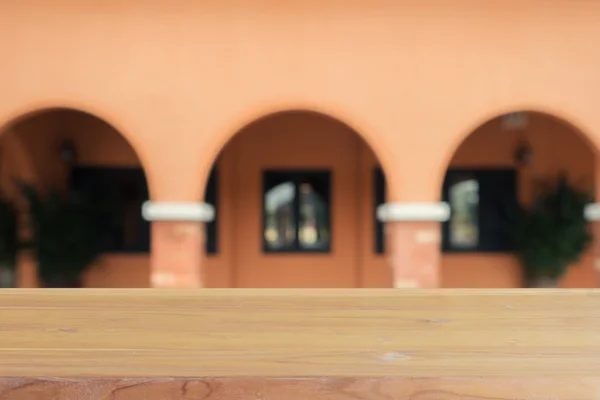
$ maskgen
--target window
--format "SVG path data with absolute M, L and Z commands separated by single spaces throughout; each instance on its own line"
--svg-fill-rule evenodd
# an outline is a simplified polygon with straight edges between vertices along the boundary
M 386 188 L 385 175 L 380 167 L 374 169 L 373 179 L 374 187 L 374 211 L 375 235 L 375 242 L 374 249 L 377 254 L 381 254 L 385 253 L 385 244 L 384 223 L 377 219 L 376 211 L 378 206 L 385 203 L 386 194 L 385 192 Z
M 264 224 L 263 231 L 263 248 L 265 252 L 328 252 L 331 248 L 330 190 L 331 180 L 331 174 L 327 171 L 265 171 L 263 175 L 263 195 Z
M 217 239 L 218 235 L 218 229 L 217 225 L 218 215 L 218 172 L 216 168 L 213 168 L 210 174 L 206 190 L 205 201 L 210 204 L 215 208 L 215 218 L 211 221 L 205 224 L 206 233 L 205 248 L 206 254 L 216 254 L 218 251 L 218 243 Z
M 442 247 L 445 252 L 504 252 L 511 251 L 511 245 L 509 235 L 510 222 L 517 207 L 517 175 L 515 170 L 511 169 L 477 170 L 465 170 L 451 169 L 447 173 L 443 189 L 443 200 L 449 203 L 451 210 L 451 218 L 443 224 L 443 232 Z
M 139 168 L 95 167 L 76 167 L 72 169 L 71 182 L 71 189 L 78 192 L 87 197 L 93 198 L 110 208 L 110 216 L 114 216 L 114 221 L 108 221 L 108 232 L 103 240 L 99 245 L 102 252 L 148 252 L 150 248 L 150 224 L 141 217 L 141 204 L 148 199 L 148 188 L 143 170 Z

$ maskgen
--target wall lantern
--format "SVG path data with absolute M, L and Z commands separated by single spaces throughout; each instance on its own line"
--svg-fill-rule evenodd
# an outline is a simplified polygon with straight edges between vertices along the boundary
M 518 131 L 521 137 L 516 147 L 513 155 L 515 163 L 519 166 L 527 166 L 531 164 L 533 160 L 533 151 L 532 147 L 526 138 L 526 131 L 529 125 L 529 117 L 527 112 L 514 112 L 516 113 L 511 113 L 501 116 L 501 124 L 503 130 Z
M 528 142 L 523 140 L 517 146 L 515 150 L 514 157 L 516 164 L 520 166 L 527 166 L 531 164 L 533 160 L 533 150 L 531 146 Z
M 59 157 L 65 164 L 69 165 L 73 165 L 75 162 L 77 157 L 77 153 L 76 148 L 72 140 L 67 139 L 60 144 L 59 151 Z

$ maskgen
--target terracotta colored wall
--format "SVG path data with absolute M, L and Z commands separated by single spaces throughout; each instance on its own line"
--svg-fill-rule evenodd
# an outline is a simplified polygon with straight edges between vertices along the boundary
M 220 254 L 208 257 L 209 286 L 260 287 L 389 287 L 392 282 L 382 257 L 373 255 L 373 220 L 372 171 L 376 164 L 374 156 L 357 134 L 342 124 L 326 117 L 307 113 L 285 113 L 267 118 L 245 128 L 226 146 L 221 156 L 219 168 L 222 201 L 219 208 Z M 262 252 L 262 170 L 269 169 L 329 169 L 332 175 L 332 252 L 327 254 L 266 254 Z
M 343 0 L 269 1 L 129 1 L 77 2 L 73 0 L 27 0 L 0 4 L 0 54 L 6 55 L 0 67 L 0 125 L 43 107 L 67 106 L 86 110 L 113 124 L 131 143 L 147 171 L 152 198 L 167 201 L 199 201 L 212 165 L 225 143 L 247 123 L 277 111 L 295 109 L 317 110 L 344 121 L 361 134 L 375 152 L 388 174 L 390 201 L 438 201 L 445 168 L 461 141 L 482 123 L 504 112 L 528 109 L 549 112 L 578 126 L 599 148 L 600 140 L 600 79 L 600 53 L 596 50 L 600 27 L 595 18 L 600 12 L 600 3 L 591 1 L 531 0 L 524 2 L 457 0 L 347 2 Z M 476 286 L 480 284 L 473 274 L 477 258 L 453 264 Z M 229 272 L 219 272 L 214 279 L 219 283 L 230 279 Z M 499 268 L 493 270 L 508 283 L 515 281 Z M 589 267 L 572 273 L 589 276 Z M 486 258 L 505 265 L 502 258 Z M 364 249 L 360 257 L 369 257 Z
M 374 216 L 375 203 L 373 173 L 374 168 L 379 166 L 379 161 L 371 149 L 366 144 L 361 147 L 361 151 L 359 157 L 357 182 L 359 186 L 359 195 L 362 200 L 362 205 L 357 216 L 359 219 L 362 228 L 359 233 L 359 247 L 360 251 L 359 258 L 362 266 L 360 278 L 363 287 L 372 288 L 388 288 L 393 286 L 392 270 L 389 264 L 386 254 L 377 254 L 374 250 L 375 231 Z
M 457 144 L 479 124 L 500 113 L 528 108 L 552 112 L 582 128 L 596 143 L 600 143 L 600 115 L 594 106 L 600 103 L 600 82 L 597 77 L 600 61 L 595 38 L 600 37 L 600 27 L 593 17 L 600 12 L 600 4 L 591 1 L 535 0 L 524 2 L 457 0 L 347 2 L 340 0 L 230 2 L 182 0 L 178 2 L 109 0 L 98 3 L 84 3 L 71 0 L 29 0 L 2 4 L 0 12 L 0 52 L 6 55 L 0 68 L 0 121 L 5 122 L 39 107 L 63 105 L 82 108 L 114 124 L 131 142 L 148 169 L 153 198 L 164 200 L 199 200 L 212 164 L 225 142 L 249 121 L 282 109 L 311 109 L 329 113 L 362 133 L 389 172 L 391 200 L 430 201 L 438 198 L 443 171 Z M 423 179 L 414 169 L 424 172 L 436 179 Z
M 533 148 L 533 161 L 531 165 L 519 170 L 519 192 L 520 200 L 525 203 L 532 199 L 533 181 L 551 179 L 562 171 L 567 171 L 572 182 L 586 188 L 592 188 L 595 178 L 594 153 L 586 140 L 569 126 L 547 116 L 532 114 L 529 118 L 529 126 L 523 130 L 507 130 L 503 128 L 500 120 L 496 119 L 480 127 L 462 143 L 451 161 L 451 167 L 464 168 L 493 167 L 504 168 L 515 167 L 514 152 L 520 140 L 527 139 Z M 520 287 L 522 283 L 519 267 L 513 256 L 506 254 L 444 254 L 442 264 L 442 282 L 444 287 L 471 287 L 480 288 L 495 287 L 499 288 L 512 287 Z M 565 287 L 596 287 L 598 282 L 590 250 L 583 258 L 580 264 L 573 267 L 561 284 Z

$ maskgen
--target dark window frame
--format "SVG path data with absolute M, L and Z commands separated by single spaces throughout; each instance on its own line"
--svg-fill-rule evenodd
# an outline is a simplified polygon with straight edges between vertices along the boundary
M 518 171 L 514 168 L 450 168 L 446 174 L 442 190 L 442 200 L 449 203 L 449 191 L 452 180 L 465 176 L 472 176 L 479 184 L 478 226 L 480 238 L 477 245 L 473 247 L 453 247 L 450 243 L 450 220 L 442 222 L 442 240 L 441 247 L 443 253 L 509 253 L 513 251 L 507 232 L 501 233 L 508 227 L 518 204 Z M 490 212 L 495 217 L 491 219 Z
M 262 186 L 261 197 L 262 219 L 262 229 L 261 233 L 262 241 L 262 251 L 266 254 L 322 254 L 331 253 L 332 249 L 333 232 L 332 217 L 332 196 L 333 174 L 331 170 L 325 169 L 267 169 L 262 171 Z M 326 221 L 329 228 L 329 239 L 328 246 L 314 249 L 308 248 L 303 248 L 299 245 L 300 211 L 299 195 L 294 198 L 294 209 L 296 224 L 296 233 L 294 246 L 289 248 L 275 249 L 269 247 L 265 238 L 265 233 L 267 225 L 267 218 L 265 207 L 265 196 L 268 190 L 275 186 L 272 182 L 279 182 L 288 180 L 293 182 L 296 188 L 296 193 L 299 193 L 299 187 L 301 183 L 306 182 L 316 181 L 322 184 L 326 187 L 325 193 L 321 193 L 325 198 L 327 206 L 327 217 Z
M 127 177 L 136 182 L 143 193 L 138 211 L 140 230 L 136 244 L 126 248 L 124 244 L 118 245 L 111 245 L 101 246 L 100 251 L 105 254 L 118 254 L 149 253 L 151 250 L 151 230 L 150 223 L 143 218 L 141 214 L 141 204 L 149 199 L 148 187 L 146 177 L 143 168 L 137 167 L 90 166 L 82 165 L 72 167 L 69 179 L 70 179 L 69 186 L 70 190 L 85 190 L 83 185 L 79 183 L 97 180 L 107 183 L 111 181 L 111 186 Z M 90 185 L 91 190 L 99 190 L 101 187 Z
M 219 253 L 218 228 L 218 223 L 219 215 L 218 211 L 219 207 L 219 173 L 216 167 L 212 169 L 207 182 L 205 197 L 205 202 L 213 206 L 215 213 L 214 219 L 205 224 L 205 253 L 209 256 L 213 256 Z
M 385 254 L 385 223 L 381 221 L 377 218 L 377 210 L 378 206 L 385 203 L 386 199 L 386 182 L 385 175 L 381 167 L 375 167 L 372 175 L 373 183 L 373 206 L 374 228 L 374 252 L 377 254 Z

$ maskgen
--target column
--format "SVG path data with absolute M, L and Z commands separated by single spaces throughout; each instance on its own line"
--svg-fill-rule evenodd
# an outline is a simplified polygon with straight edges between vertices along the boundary
M 204 286 L 204 272 L 202 264 L 205 257 L 205 233 L 204 224 L 214 219 L 214 209 L 212 205 L 204 203 L 160 202 L 151 201 L 144 203 L 142 209 L 142 214 L 145 219 L 152 222 L 151 231 L 152 235 L 151 242 L 150 281 L 153 288 L 199 288 Z
M 380 221 L 385 222 L 386 246 L 390 266 L 393 270 L 394 288 L 435 288 L 440 286 L 441 240 L 441 222 L 448 220 L 450 213 L 449 206 L 445 203 L 387 203 L 378 207 L 377 216 Z
M 590 203 L 585 207 L 584 211 L 584 215 L 587 221 L 589 221 L 591 225 L 591 232 L 593 236 L 592 250 L 594 259 L 594 268 L 597 273 L 600 273 L 600 203 Z M 600 288 L 600 279 L 597 279 L 596 286 Z
M 16 288 L 39 288 L 39 281 L 37 271 L 37 260 L 30 250 L 23 250 L 25 251 L 20 251 L 17 257 L 16 282 Z

